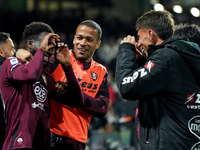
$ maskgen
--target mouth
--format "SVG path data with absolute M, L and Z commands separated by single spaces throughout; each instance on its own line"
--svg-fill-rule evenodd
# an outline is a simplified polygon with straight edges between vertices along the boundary
M 88 51 L 84 49 L 78 49 L 78 51 L 82 54 L 86 53 Z
M 87 52 L 86 51 L 85 49 L 79 49 L 79 51 L 83 52 Z
M 144 48 L 142 48 L 142 54 L 144 52 Z

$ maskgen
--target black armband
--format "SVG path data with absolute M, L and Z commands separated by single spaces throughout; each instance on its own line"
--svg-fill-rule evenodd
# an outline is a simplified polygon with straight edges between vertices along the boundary
M 16 56 L 17 51 L 15 51 L 15 54 L 14 52 L 13 57 L 17 57 Z

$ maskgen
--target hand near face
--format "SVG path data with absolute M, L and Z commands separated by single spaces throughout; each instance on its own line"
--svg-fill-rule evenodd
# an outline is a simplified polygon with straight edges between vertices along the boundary
M 65 44 L 62 42 L 63 43 L 58 43 L 58 48 L 55 53 L 56 58 L 62 65 L 67 66 L 71 64 L 70 59 L 69 49 L 67 44 Z
M 135 37 L 133 36 L 127 35 L 129 36 L 124 37 L 124 39 L 120 41 L 122 42 L 120 44 L 126 43 L 130 43 L 134 45 L 136 44 Z
M 136 50 L 135 54 L 136 56 L 136 60 L 141 59 L 139 58 L 143 57 L 143 51 L 144 51 L 142 47 L 138 47 L 136 42 Z
M 56 41 L 60 41 L 60 40 L 58 35 L 53 33 L 50 33 L 46 35 L 41 39 L 39 48 L 43 49 L 45 52 L 48 52 L 48 50 L 56 46 L 55 39 Z
M 16 57 L 22 59 L 25 63 L 25 64 L 31 61 L 33 57 L 33 55 L 28 51 L 24 49 L 18 49 L 18 51 L 16 53 Z
M 124 39 L 120 41 L 122 42 L 120 44 L 126 43 L 130 43 L 134 45 L 135 45 L 136 49 L 135 53 L 136 57 L 137 60 L 141 58 L 143 56 L 142 51 L 143 50 L 139 48 L 141 47 L 137 47 L 137 44 L 134 36 L 133 36 L 127 35 L 129 36 L 124 37 Z

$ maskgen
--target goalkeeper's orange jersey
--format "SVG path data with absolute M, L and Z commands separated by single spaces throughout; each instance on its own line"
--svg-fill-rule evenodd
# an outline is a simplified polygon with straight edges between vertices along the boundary
M 83 110 L 84 109 L 78 108 L 74 108 L 60 103 L 55 101 L 51 100 L 50 115 L 50 127 L 51 131 L 59 135 L 71 138 L 81 142 L 86 143 L 87 139 L 88 128 L 90 123 L 91 117 L 92 116 Z M 82 70 L 74 56 L 72 52 L 70 50 L 70 60 L 74 71 L 76 76 L 78 79 L 83 92 L 92 97 L 95 98 L 96 95 L 103 80 L 105 73 L 106 75 L 106 71 L 105 67 L 98 63 L 92 60 L 90 68 L 86 70 Z M 52 76 L 55 80 L 56 81 L 66 81 L 66 77 L 64 72 L 62 68 L 60 64 L 52 74 Z M 66 96 L 66 100 L 73 101 L 73 98 L 69 98 L 69 100 Z

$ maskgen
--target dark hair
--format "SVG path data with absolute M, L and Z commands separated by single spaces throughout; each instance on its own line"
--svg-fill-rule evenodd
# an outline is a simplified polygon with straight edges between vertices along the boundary
M 0 44 L 6 43 L 6 41 L 9 37 L 10 39 L 10 34 L 9 33 L 1 32 L 0 33 Z
M 95 29 L 97 29 L 98 33 L 98 41 L 101 39 L 102 35 L 102 29 L 101 28 L 95 21 L 91 20 L 84 20 L 86 21 L 82 21 L 78 26 L 83 25 L 94 28 Z M 77 26 L 77 28 L 78 28 L 78 27 Z
M 163 40 L 165 40 L 172 37 L 174 33 L 175 27 L 175 25 L 172 14 L 169 12 L 165 10 L 161 11 L 151 10 L 142 15 L 141 17 L 137 19 L 136 24 L 136 30 L 143 29 L 152 29 L 157 35 L 157 36 Z
M 200 46 L 200 27 L 198 25 L 194 24 L 189 24 L 187 23 L 183 24 L 181 23 L 175 26 L 175 32 L 173 37 L 176 38 L 180 38 L 187 37 L 188 40 L 197 44 Z
M 42 33 L 46 32 L 47 33 L 54 33 L 53 29 L 47 24 L 43 22 L 33 22 L 29 24 L 25 26 L 25 28 L 23 34 L 23 38 L 25 41 L 26 43 L 29 40 L 38 40 L 41 34 Z

